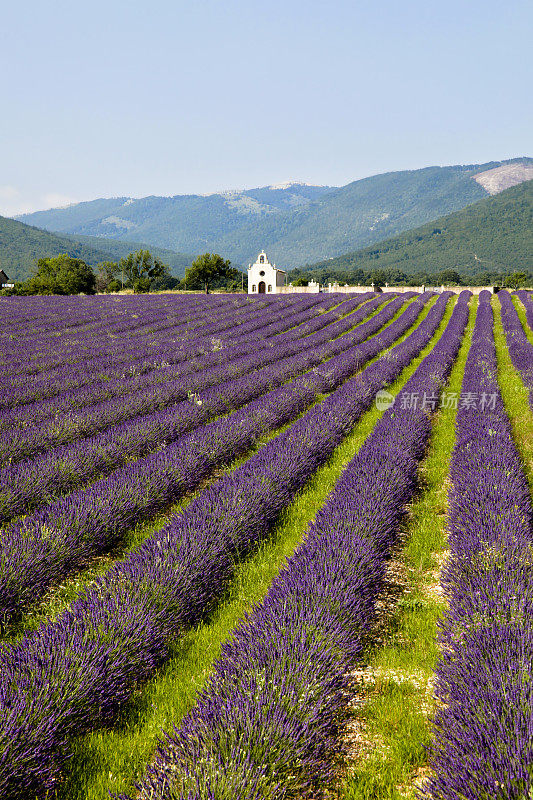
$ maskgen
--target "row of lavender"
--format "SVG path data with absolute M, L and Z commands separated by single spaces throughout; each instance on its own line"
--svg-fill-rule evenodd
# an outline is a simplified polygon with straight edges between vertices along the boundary
M 443 295 L 416 331 L 388 354 L 319 403 L 235 471 L 201 493 L 184 511 L 171 519 L 168 525 L 145 541 L 136 551 L 118 563 L 64 613 L 17 643 L 3 646 L 0 651 L 0 795 L 14 798 L 41 795 L 54 786 L 69 751 L 68 744 L 71 737 L 114 718 L 121 705 L 166 656 L 166 640 L 204 617 L 218 600 L 235 568 L 235 559 L 249 553 L 267 533 L 296 492 L 328 457 L 369 405 L 378 389 L 401 373 L 402 368 L 427 344 L 442 317 L 449 295 Z
M 182 435 L 218 415 L 228 413 L 302 373 L 356 346 L 389 322 L 404 302 L 398 299 L 386 306 L 378 315 L 349 333 L 334 340 L 328 340 L 338 329 L 333 325 L 331 332 L 323 334 L 324 343 L 311 349 L 304 341 L 296 341 L 288 345 L 269 349 L 254 359 L 231 364 L 215 374 L 208 370 L 193 380 L 194 394 L 188 399 L 173 403 L 166 409 L 170 397 L 176 402 L 191 393 L 191 386 L 182 379 L 160 390 L 159 398 L 154 387 L 149 395 L 157 398 L 156 412 L 138 416 L 110 428 L 105 432 L 36 454 L 32 460 L 12 464 L 0 470 L 0 521 L 5 521 L 44 502 L 51 502 L 54 496 L 70 490 L 96 476 L 107 474 L 125 463 L 169 444 Z M 110 414 L 100 419 L 100 427 L 114 415 L 126 416 L 125 409 L 110 402 L 106 407 Z M 4 445 L 13 461 L 17 439 L 12 435 Z M 403 321 L 413 323 L 422 306 L 417 302 Z M 32 441 L 39 444 L 38 433 L 47 441 L 42 428 L 38 427 L 33 433 Z M 90 418 L 99 420 L 98 412 L 104 414 L 100 405 Z M 354 355 L 356 359 L 364 355 L 359 349 Z M 221 375 L 227 379 L 218 382 Z
M 510 294 L 506 291 L 501 291 L 498 296 L 500 301 L 502 321 L 505 333 L 510 356 L 513 364 L 520 373 L 526 387 L 529 391 L 529 402 L 533 411 L 533 346 L 527 338 Z
M 119 308 L 116 302 L 103 308 L 98 298 L 90 300 L 92 311 L 102 310 L 94 315 L 94 321 L 86 320 L 81 326 L 76 319 L 67 315 L 60 315 L 53 325 L 40 326 L 34 322 L 22 330 L 17 326 L 18 314 L 10 306 L 11 318 L 7 324 L 7 331 L 14 330 L 9 336 L 11 343 L 9 350 L 4 355 L 4 359 L 15 361 L 25 352 L 37 361 L 40 357 L 41 345 L 55 342 L 60 349 L 66 349 L 75 357 L 76 353 L 72 346 L 76 343 L 80 349 L 79 357 L 83 355 L 84 349 L 91 346 L 91 341 L 85 336 L 92 331 L 95 335 L 92 345 L 99 348 L 99 334 L 110 336 L 127 333 L 136 335 L 168 329 L 188 319 L 190 326 L 186 336 L 194 335 L 196 328 L 209 322 L 218 324 L 230 312 L 247 317 L 256 309 L 289 309 L 294 306 L 302 307 L 302 301 L 313 304 L 321 298 L 284 298 L 279 302 L 273 302 L 273 298 L 253 299 L 240 296 L 222 296 L 218 297 L 176 297 L 161 304 L 160 298 L 123 298 Z M 56 354 L 47 354 L 52 358 Z
M 184 425 L 183 413 L 169 418 L 165 414 L 148 433 L 143 425 L 137 435 L 152 435 L 156 444 L 175 431 L 176 441 L 148 458 L 128 464 L 83 490 L 75 492 L 14 523 L 4 530 L 0 550 L 0 611 L 5 621 L 39 599 L 49 585 L 80 566 L 88 557 L 106 550 L 119 540 L 132 524 L 153 514 L 195 487 L 216 467 L 228 462 L 251 447 L 261 435 L 289 421 L 313 402 L 323 393 L 332 391 L 370 359 L 389 346 L 415 322 L 429 297 L 429 293 L 410 305 L 396 321 L 357 347 L 351 347 L 350 338 L 343 349 L 343 338 L 336 340 L 341 352 L 323 365 L 222 419 L 199 428 L 194 434 L 177 438 Z M 5 502 L 13 511 L 19 498 L 43 501 L 54 479 L 60 481 L 67 456 L 61 454 L 57 468 L 47 473 L 42 458 L 34 470 L 19 471 L 17 480 L 12 481 L 11 496 L 4 487 Z M 258 377 L 254 375 L 235 384 L 233 398 L 236 405 L 258 395 Z M 429 312 L 421 331 L 433 331 L 444 313 L 448 296 L 442 296 Z M 379 376 L 388 377 L 387 367 L 395 369 L 393 351 L 381 364 Z M 202 423 L 202 407 L 187 405 L 198 414 L 187 418 L 189 425 Z M 83 447 L 75 454 L 79 456 L 78 471 L 86 469 L 87 449 Z M 410 337 L 403 348 L 417 346 L 418 339 Z M 268 388 L 271 378 L 270 371 L 263 389 Z M 110 447 L 106 456 L 111 459 L 114 451 Z
M 430 410 L 395 407 L 388 410 L 352 461 L 310 527 L 304 541 L 271 586 L 263 602 L 238 626 L 217 664 L 194 709 L 161 747 L 147 776 L 138 787 L 139 797 L 154 800 L 171 796 L 197 800 L 226 797 L 244 800 L 276 800 L 299 796 L 314 786 L 328 784 L 332 777 L 348 686 L 347 674 L 361 656 L 364 638 L 373 624 L 376 597 L 383 582 L 386 560 L 396 536 L 402 512 L 416 485 L 417 463 L 422 457 L 431 427 Z M 406 384 L 405 391 L 437 398 L 457 354 L 468 318 L 469 292 L 462 292 L 443 335 Z
M 256 320 L 256 324 L 262 324 L 257 312 L 262 309 L 266 314 L 289 315 L 294 308 L 303 309 L 307 306 L 329 306 L 339 301 L 334 297 L 324 298 L 301 298 L 283 299 L 274 304 L 271 298 L 260 299 L 219 297 L 215 298 L 176 298 L 163 309 L 156 299 L 144 298 L 140 303 L 133 298 L 124 298 L 127 313 L 126 319 L 114 320 L 112 311 L 106 315 L 97 315 L 98 321 L 91 324 L 70 326 L 68 319 L 59 319 L 51 330 L 41 330 L 34 324 L 29 326 L 26 337 L 20 342 L 20 334 L 6 334 L 9 338 L 8 347 L 4 347 L 0 372 L 2 376 L 34 373 L 45 368 L 49 370 L 68 361 L 72 364 L 90 358 L 107 355 L 107 349 L 111 340 L 120 335 L 127 349 L 131 336 L 135 340 L 151 334 L 168 335 L 178 331 L 185 340 L 198 336 L 202 331 L 207 335 L 211 332 L 223 331 L 228 336 L 237 335 L 245 321 Z M 17 318 L 10 306 L 12 318 L 6 326 L 8 331 L 13 329 Z
M 188 307 L 178 303 L 173 318 L 157 319 L 157 314 L 149 304 L 142 314 L 137 314 L 137 327 L 126 330 L 113 330 L 113 323 L 103 323 L 97 328 L 87 329 L 73 336 L 67 332 L 59 331 L 54 338 L 28 340 L 23 349 L 5 352 L 1 377 L 11 388 L 22 385 L 28 374 L 40 380 L 43 372 L 59 377 L 68 368 L 77 370 L 87 365 L 103 369 L 113 364 L 113 357 L 123 360 L 132 355 L 132 351 L 143 343 L 155 345 L 162 339 L 169 339 L 174 335 L 178 337 L 185 334 L 189 323 L 191 329 L 198 330 L 213 325 L 213 319 L 209 319 L 209 309 L 205 309 L 194 323 L 194 317 L 199 313 L 192 305 Z M 222 323 L 223 318 L 231 315 L 235 318 L 249 310 L 240 311 L 223 307 L 223 312 L 215 313 L 216 309 L 211 309 L 211 314 Z
M 14 297 L 8 300 L 0 297 L 0 319 L 3 325 L 1 337 L 11 336 L 16 330 L 24 339 L 31 335 L 29 327 L 36 332 L 45 331 L 55 332 L 59 329 L 81 329 L 106 319 L 113 323 L 120 320 L 129 320 L 137 318 L 139 311 L 146 308 L 146 296 L 113 297 L 105 296 L 94 297 L 76 296 L 32 296 L 30 297 Z M 149 302 L 150 306 L 158 309 L 160 315 L 172 310 L 180 302 L 189 302 L 191 298 L 183 296 L 152 295 Z M 198 295 L 194 298 L 199 309 L 212 299 L 203 295 Z M 233 302 L 244 302 L 246 298 L 239 296 L 231 296 L 223 299 Z
M 128 298 L 128 302 L 116 302 L 110 298 L 100 298 L 82 299 L 75 297 L 50 297 L 42 298 L 33 297 L 29 298 L 13 298 L 9 300 L 0 299 L 0 320 L 2 324 L 0 339 L 9 339 L 11 349 L 7 355 L 12 355 L 12 349 L 24 344 L 31 337 L 44 337 L 47 333 L 51 336 L 68 332 L 80 332 L 92 326 L 98 326 L 104 319 L 107 325 L 124 325 L 126 321 L 138 326 L 138 313 L 141 298 Z M 158 303 L 157 307 L 160 315 L 165 313 L 167 303 Z
M 207 313 L 215 316 L 231 309 L 237 311 L 241 307 L 248 311 L 242 300 L 223 299 L 215 305 L 210 301 L 191 302 L 190 298 L 177 298 L 174 303 L 165 308 L 151 298 L 140 301 L 128 297 L 121 305 L 119 314 L 117 304 L 104 306 L 96 300 L 91 300 L 91 311 L 97 311 L 92 321 L 84 317 L 80 326 L 74 316 L 60 313 L 57 319 L 48 325 L 40 326 L 34 321 L 27 323 L 21 331 L 17 324 L 22 308 L 12 300 L 8 301 L 6 309 L 11 317 L 6 323 L 4 339 L 8 336 L 8 347 L 3 350 L 2 365 L 3 372 L 8 364 L 12 372 L 18 368 L 23 372 L 29 373 L 37 371 L 41 366 L 51 368 L 63 356 L 70 354 L 74 362 L 97 349 L 101 349 L 106 337 L 122 334 L 136 335 L 172 327 L 188 318 L 194 330 L 196 319 L 201 322 Z M 180 320 L 180 311 L 183 316 Z
M 489 292 L 481 292 L 472 344 L 463 379 L 463 392 L 483 393 L 496 401 L 488 403 L 483 412 L 462 404 L 456 420 L 457 443 L 452 455 L 449 523 L 451 555 L 443 571 L 443 585 L 449 606 L 440 635 L 443 653 L 437 668 L 436 692 L 442 704 L 437 716 L 432 757 L 433 776 L 427 793 L 435 800 L 498 798 L 514 800 L 530 797 L 533 790 L 533 589 L 532 506 L 522 462 L 513 442 L 511 428 L 499 390 L 493 330 L 493 317 Z M 519 337 L 512 336 L 510 301 L 502 292 L 502 300 L 511 353 Z
M 176 308 L 176 317 L 170 321 L 160 321 L 147 327 L 142 322 L 150 315 L 149 307 L 140 316 L 140 325 L 136 331 L 111 333 L 106 329 L 99 332 L 92 330 L 71 342 L 72 357 L 65 351 L 57 352 L 56 346 L 46 343 L 47 352 L 51 354 L 46 361 L 28 365 L 26 354 L 21 361 L 24 366 L 18 374 L 11 364 L 2 375 L 2 405 L 13 405 L 52 395 L 95 379 L 108 378 L 108 370 L 122 369 L 117 375 L 124 374 L 124 365 L 140 367 L 142 359 L 147 360 L 147 370 L 151 361 L 157 361 L 176 351 L 176 363 L 195 354 L 212 351 L 215 341 L 219 347 L 222 342 L 221 335 L 232 337 L 238 334 L 247 335 L 275 320 L 282 321 L 281 330 L 286 330 L 296 316 L 294 324 L 298 324 L 298 314 L 308 311 L 309 315 L 328 306 L 323 300 L 313 302 L 299 303 L 296 308 L 288 309 L 279 307 L 234 309 L 225 307 L 217 314 L 215 308 L 206 309 L 194 325 L 191 320 L 197 312 L 194 306 Z M 34 377 L 28 391 L 24 391 L 28 376 L 28 370 L 42 373 L 38 377 Z M 290 321 L 288 326 L 283 325 L 286 317 Z
M 150 372 L 152 377 L 158 376 L 157 371 L 177 365 L 182 369 L 190 363 L 191 370 L 200 368 L 204 359 L 208 365 L 220 363 L 251 352 L 262 346 L 267 347 L 276 339 L 278 334 L 292 327 L 297 338 L 300 326 L 305 322 L 308 327 L 312 321 L 316 330 L 324 326 L 319 324 L 331 305 L 331 300 L 326 305 L 322 300 L 314 306 L 307 306 L 289 315 L 283 313 L 280 320 L 279 310 L 271 314 L 264 311 L 254 317 L 250 323 L 236 327 L 244 330 L 239 338 L 223 341 L 219 338 L 199 336 L 187 341 L 174 332 L 169 338 L 158 337 L 155 341 L 151 336 L 137 338 L 127 349 L 121 336 L 116 338 L 116 344 L 109 346 L 105 364 L 97 360 L 89 361 L 75 369 L 66 364 L 33 380 L 29 384 L 22 380 L 10 385 L 3 381 L 3 405 L 18 406 L 7 415 L 14 419 L 21 403 L 27 404 L 40 399 L 52 398 L 51 403 L 77 389 L 91 385 L 97 391 L 105 391 L 110 381 L 114 386 L 126 384 L 126 392 L 145 373 Z M 325 326 L 335 318 L 335 309 L 332 316 L 324 322 Z M 248 331 L 253 324 L 254 332 Z
M 267 337 L 286 330 L 322 313 L 337 303 L 334 298 L 323 300 L 301 304 L 289 311 L 275 307 L 258 314 L 256 309 L 224 314 L 215 326 L 209 318 L 196 327 L 195 333 L 191 335 L 192 325 L 182 320 L 165 331 L 163 336 L 160 331 L 155 334 L 151 330 L 134 336 L 114 335 L 110 338 L 89 336 L 90 341 L 96 341 L 104 354 L 90 358 L 86 356 L 80 363 L 70 363 L 70 359 L 60 355 L 55 369 L 42 367 L 41 374 L 29 382 L 26 375 L 2 375 L 1 403 L 11 408 L 37 400 L 56 396 L 80 387 L 97 384 L 105 396 L 106 384 L 113 380 L 126 386 L 137 379 L 139 374 L 156 370 L 176 364 L 183 364 L 192 358 L 208 354 L 213 355 L 211 351 L 227 348 L 228 359 L 238 354 L 244 339 L 250 353 L 263 334 Z M 76 354 L 83 349 L 79 340 L 74 340 Z M 16 420 L 16 408 L 10 417 Z M 221 339 L 221 331 L 225 332 L 226 340 Z M 31 420 L 31 408 L 27 416 Z
M 516 292 L 523 305 L 525 309 L 527 323 L 531 331 L 533 331 L 533 305 L 532 292 L 525 290 L 520 290 Z
M 13 408 L 13 412 L 3 411 L 9 417 L 16 418 L 17 409 L 24 415 L 25 411 L 20 404 L 31 404 L 39 410 L 39 401 L 60 402 L 64 396 L 80 390 L 82 394 L 93 387 L 95 392 L 104 391 L 107 383 L 112 382 L 115 386 L 125 384 L 125 390 L 129 392 L 129 387 L 136 388 L 136 381 L 145 373 L 151 373 L 151 377 L 157 377 L 159 370 L 178 365 L 182 368 L 189 362 L 197 362 L 210 357 L 214 363 L 221 363 L 222 354 L 231 358 L 239 355 L 241 341 L 236 341 L 234 347 L 229 347 L 219 339 L 199 337 L 184 343 L 177 334 L 167 339 L 159 337 L 155 340 L 150 337 L 137 339 L 130 349 L 124 347 L 124 340 L 119 336 L 109 348 L 105 364 L 89 360 L 75 368 L 64 364 L 56 370 L 43 372 L 39 377 L 10 383 L 3 381 L 2 402 L 5 407 Z M 305 321 L 314 311 L 302 311 L 296 318 L 295 323 Z M 291 326 L 292 317 L 277 325 L 282 331 Z M 265 313 L 261 315 L 263 325 L 268 329 L 271 316 Z M 253 343 L 256 347 L 262 343 L 254 339 Z M 223 354 L 216 352 L 225 349 Z
M 23 428 L 32 427 L 54 415 L 71 413 L 95 404 L 104 402 L 204 370 L 225 364 L 236 359 L 240 362 L 246 356 L 282 343 L 297 340 L 330 325 L 358 308 L 370 295 L 362 295 L 360 300 L 349 300 L 330 311 L 322 306 L 306 308 L 291 316 L 283 315 L 282 321 L 271 323 L 272 316 L 264 315 L 264 325 L 256 331 L 256 337 L 248 337 L 234 345 L 205 350 L 200 340 L 197 346 L 188 348 L 186 355 L 179 351 L 175 343 L 158 343 L 157 353 L 151 353 L 148 359 L 137 351 L 136 357 L 131 359 L 127 366 L 115 364 L 96 380 L 92 377 L 89 383 L 85 382 L 80 386 L 67 391 L 63 385 L 61 394 L 0 411 L 0 431 L 13 427 Z M 360 314 L 353 317 L 353 326 L 391 296 L 384 295 L 360 309 Z M 57 386 L 57 376 L 53 383 Z
M 17 408 L 4 412 L 7 424 L 13 424 L 20 411 L 20 430 L 14 430 L 13 435 L 17 437 L 32 436 L 31 432 L 24 433 L 26 422 L 31 420 L 33 410 L 37 420 L 43 415 L 44 422 L 56 403 L 59 412 L 64 413 L 63 427 L 73 426 L 78 423 L 79 416 L 76 412 L 76 406 L 79 401 L 79 392 L 72 398 L 75 410 L 69 411 L 68 406 L 72 384 L 80 383 L 86 388 L 81 393 L 80 412 L 84 407 L 94 405 L 103 410 L 106 402 L 110 402 L 113 408 L 115 395 L 142 397 L 154 383 L 160 385 L 186 375 L 190 375 L 205 369 L 210 369 L 216 382 L 218 375 L 216 367 L 220 370 L 229 362 L 235 371 L 241 365 L 243 370 L 254 368 L 254 358 L 275 359 L 269 352 L 272 348 L 272 339 L 268 344 L 254 341 L 224 352 L 212 352 L 212 345 L 205 351 L 200 340 L 193 340 L 190 346 L 179 347 L 174 341 L 159 343 L 156 351 L 150 353 L 147 364 L 145 353 L 137 351 L 136 357 L 128 361 L 126 370 L 123 361 L 113 361 L 111 368 L 95 377 L 91 363 L 86 369 L 81 369 L 63 385 L 61 376 L 45 377 L 37 388 L 34 381 L 30 387 L 24 387 L 24 400 L 30 400 L 30 393 L 40 392 L 44 383 L 47 393 L 50 387 L 56 396 L 41 403 L 31 403 L 29 410 Z M 97 402 L 99 393 L 103 390 L 105 399 L 107 384 L 110 384 L 110 401 Z M 18 386 L 11 390 L 14 406 L 21 398 Z M 299 325 L 289 337 L 294 340 L 299 340 Z M 4 387 L 4 400 L 9 394 L 11 389 Z M 141 367 L 144 373 L 140 378 L 136 377 Z M 290 324 L 288 320 L 282 323 L 283 329 Z M 80 423 L 83 431 L 89 423 Z M 150 402 L 145 399 L 144 406 Z M 297 321 L 302 321 L 300 314 Z M 305 313 L 304 320 L 309 316 Z M 149 343 L 148 348 L 154 349 Z

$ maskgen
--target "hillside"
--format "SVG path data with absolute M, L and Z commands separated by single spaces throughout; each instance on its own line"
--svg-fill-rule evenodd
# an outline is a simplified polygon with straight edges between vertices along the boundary
M 218 251 L 237 265 L 246 265 L 264 246 L 272 259 L 281 266 L 291 267 L 331 257 L 372 244 L 464 207 L 489 195 L 489 190 L 482 185 L 482 174 L 512 165 L 516 180 L 526 179 L 533 164 L 533 159 L 523 158 L 480 165 L 435 167 L 377 175 L 336 188 L 290 183 L 239 192 L 228 192 L 206 196 L 192 195 L 161 197 L 101 199 L 22 216 L 21 220 L 57 232 L 79 235 L 102 236 L 122 241 L 136 239 L 176 251 L 191 253 Z M 499 182 L 491 177 L 489 187 Z
M 195 256 L 190 254 L 181 253 L 144 242 L 108 239 L 77 234 L 75 237 L 66 235 L 66 239 L 101 251 L 104 250 L 110 260 L 117 261 L 131 252 L 141 249 L 149 249 L 152 254 L 168 265 L 172 274 L 176 277 L 184 277 L 185 269 L 190 266 Z
M 36 259 L 40 257 L 52 256 L 66 252 L 71 256 L 81 258 L 93 267 L 101 261 L 110 260 L 116 261 L 133 250 L 149 247 L 152 253 L 168 264 L 173 274 L 178 277 L 184 276 L 185 269 L 191 262 L 191 257 L 137 242 L 129 242 L 82 236 L 73 237 L 54 234 L 9 218 L 0 217 L 0 266 L 13 281 L 24 281 L 29 275 Z
M 345 280 L 350 273 L 360 269 L 364 271 L 398 269 L 408 275 L 426 272 L 431 275 L 443 269 L 454 269 L 465 275 L 475 275 L 485 271 L 499 273 L 518 271 L 533 272 L 533 179 L 506 190 L 500 194 L 477 202 L 462 210 L 370 247 L 298 269 L 297 274 L 306 274 L 325 282 L 338 276 Z

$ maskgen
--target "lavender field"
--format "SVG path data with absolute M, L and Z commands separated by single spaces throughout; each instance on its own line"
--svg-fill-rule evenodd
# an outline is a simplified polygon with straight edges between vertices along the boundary
M 27 800 L 136 800 L 248 800 L 414 798 L 433 800 L 525 800 L 533 795 L 533 301 L 531 293 L 388 293 L 260 296 L 179 294 L 0 298 L 0 631 L 0 797 Z

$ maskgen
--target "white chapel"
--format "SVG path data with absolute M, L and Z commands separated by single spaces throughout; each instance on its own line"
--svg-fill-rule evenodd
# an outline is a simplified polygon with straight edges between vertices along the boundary
M 280 293 L 280 288 L 284 286 L 286 277 L 286 271 L 277 268 L 270 263 L 265 251 L 261 251 L 254 264 L 250 264 L 248 268 L 248 294 L 276 293 Z

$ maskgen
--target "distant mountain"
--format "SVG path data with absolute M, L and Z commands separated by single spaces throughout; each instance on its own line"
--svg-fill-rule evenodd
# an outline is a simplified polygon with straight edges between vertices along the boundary
M 81 258 L 93 267 L 101 261 L 110 260 L 116 261 L 133 250 L 147 248 L 169 266 L 175 277 L 183 277 L 186 267 L 190 265 L 192 257 L 142 243 L 111 240 L 100 238 L 81 236 L 72 237 L 54 234 L 9 218 L 0 217 L 0 266 L 13 281 L 23 281 L 28 277 L 37 258 L 57 255 L 61 253 L 67 253 L 71 256 Z
M 256 226 L 276 229 L 285 214 L 291 215 L 308 206 L 329 191 L 329 187 L 312 186 L 296 182 L 282 184 L 244 191 L 231 191 L 209 195 L 186 195 L 169 198 L 161 197 L 103 199 L 75 204 L 67 207 L 20 216 L 18 220 L 56 232 L 109 237 L 119 240 L 140 240 L 175 250 L 177 241 L 185 244 L 177 249 L 181 252 L 201 253 L 207 251 L 218 251 L 238 265 L 249 256 L 255 258 L 257 249 L 262 247 L 256 243 L 254 233 Z M 251 233 L 245 233 L 246 241 L 241 242 L 241 234 L 248 229 Z M 259 233 L 256 239 L 261 243 L 265 234 Z
M 514 173 L 505 180 L 527 180 L 533 167 L 533 159 L 521 158 L 479 165 L 436 167 L 377 175 L 339 187 L 315 186 L 293 182 L 244 191 L 226 192 L 204 196 L 192 195 L 161 197 L 101 199 L 22 216 L 21 220 L 55 232 L 111 238 L 121 241 L 134 239 L 176 251 L 196 254 L 207 251 L 217 251 L 236 265 L 245 265 L 254 259 L 260 249 L 265 248 L 270 258 L 283 267 L 291 267 L 331 257 L 366 246 L 462 208 L 489 195 L 503 180 L 498 170 Z
M 397 269 L 408 275 L 423 272 L 434 274 L 444 269 L 453 269 L 465 275 L 478 275 L 483 272 L 504 273 L 520 271 L 533 274 L 533 179 L 506 190 L 495 196 L 481 200 L 459 211 L 367 248 L 305 267 L 296 272 L 325 282 L 331 281 L 338 277 L 349 282 L 349 276 L 357 270 L 371 271 Z

